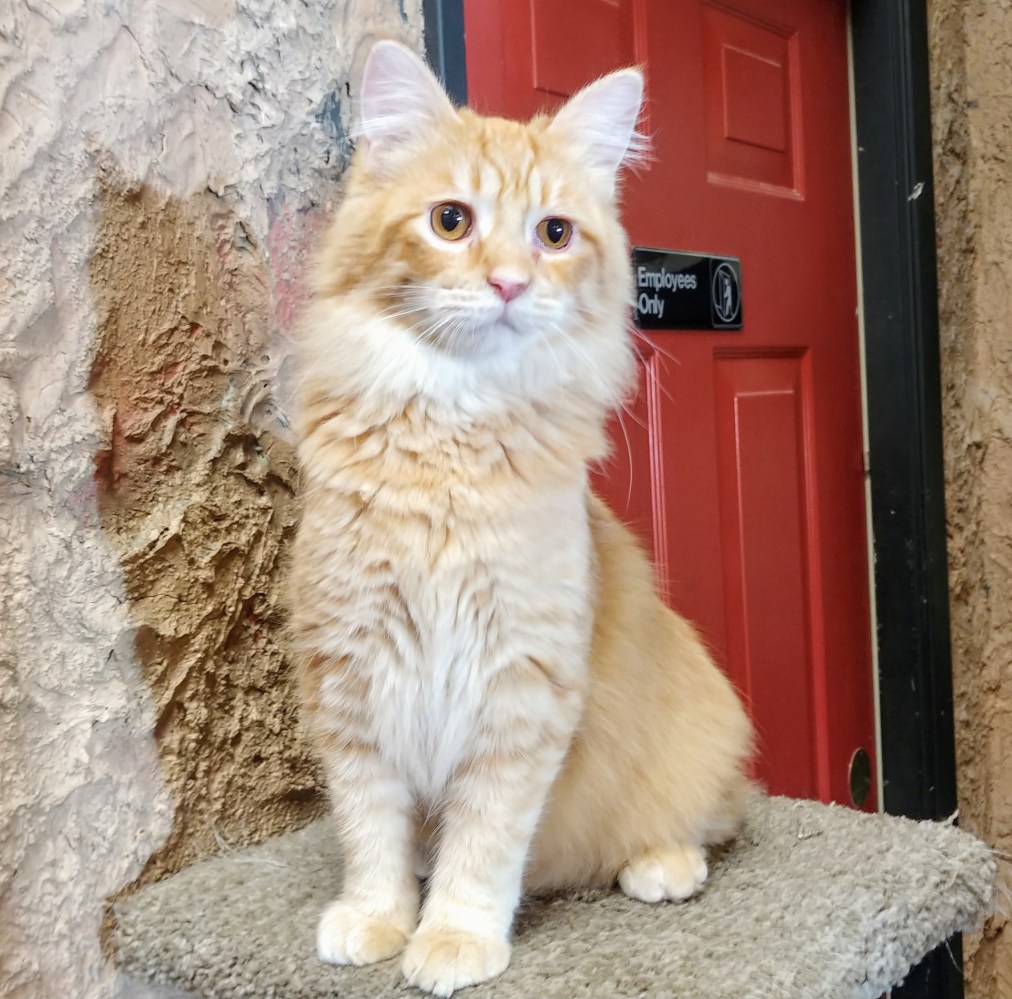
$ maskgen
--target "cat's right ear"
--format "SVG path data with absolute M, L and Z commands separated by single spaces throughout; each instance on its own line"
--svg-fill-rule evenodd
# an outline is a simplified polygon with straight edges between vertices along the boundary
M 396 42 L 384 40 L 374 44 L 366 60 L 361 86 L 358 134 L 367 141 L 366 160 L 371 169 L 381 169 L 406 143 L 429 132 L 442 121 L 454 115 L 454 109 L 437 79 L 422 59 L 410 49 Z
M 644 77 L 638 69 L 630 68 L 613 72 L 584 87 L 558 111 L 550 127 L 553 131 L 562 131 L 573 141 L 583 145 L 587 164 L 614 184 L 617 171 L 624 166 L 633 166 L 647 157 L 649 142 L 636 128 L 641 113 L 644 90 Z

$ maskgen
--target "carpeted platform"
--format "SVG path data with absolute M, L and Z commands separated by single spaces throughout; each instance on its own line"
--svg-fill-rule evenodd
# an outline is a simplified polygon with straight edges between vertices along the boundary
M 644 906 L 616 892 L 591 892 L 526 903 L 518 919 L 512 965 L 499 979 L 460 993 L 469 999 L 554 999 L 630 997 L 666 997 L 682 999 L 838 999 L 877 996 L 902 979 L 913 964 L 953 933 L 973 927 L 989 910 L 997 865 L 985 844 L 951 826 L 866 814 L 810 802 L 756 797 L 746 827 L 734 846 L 712 864 L 710 881 L 701 896 L 683 905 Z M 365 969 L 338 968 L 318 963 L 313 948 L 318 913 L 337 894 L 340 883 L 340 857 L 327 823 L 318 823 L 246 851 L 205 861 L 117 904 L 114 943 L 122 969 L 134 978 L 178 987 L 208 999 L 371 999 L 412 994 L 403 983 L 395 960 Z

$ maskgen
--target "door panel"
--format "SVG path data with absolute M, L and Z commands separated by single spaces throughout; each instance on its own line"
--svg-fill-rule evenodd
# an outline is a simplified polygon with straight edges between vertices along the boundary
M 616 0 L 465 0 L 469 93 L 478 110 L 520 117 L 555 107 L 582 84 L 619 65 L 641 63 L 649 76 L 645 127 L 653 138 L 655 162 L 625 183 L 624 218 L 633 244 L 735 256 L 742 260 L 744 327 L 740 332 L 656 331 L 642 334 L 641 392 L 616 427 L 614 456 L 593 482 L 652 552 L 665 600 L 692 620 L 749 702 L 761 738 L 756 774 L 774 791 L 849 802 L 848 763 L 856 747 L 874 753 L 851 160 L 845 0 Z
M 810 589 L 806 520 L 810 506 L 806 493 L 804 356 L 759 355 L 719 357 L 716 363 L 718 454 L 724 537 L 723 563 L 728 622 L 728 665 L 730 674 L 765 727 L 755 773 L 765 784 L 774 783 L 783 793 L 805 795 L 816 785 L 816 747 L 812 687 L 812 658 L 808 596 Z
M 538 0 L 532 7 L 533 33 L 533 71 L 534 89 L 546 95 L 570 96 L 587 82 L 586 66 L 601 67 L 596 71 L 598 75 L 636 62 L 630 0 L 584 0 L 576 9 L 571 0 Z M 563 58 L 563 53 L 579 50 L 579 59 Z
M 797 78 L 797 33 L 788 28 L 758 21 L 741 12 L 706 4 L 702 7 L 704 79 L 706 98 L 706 138 L 708 178 L 711 182 L 779 187 L 783 193 L 796 194 L 801 165 L 796 163 L 803 145 L 800 134 L 800 104 Z

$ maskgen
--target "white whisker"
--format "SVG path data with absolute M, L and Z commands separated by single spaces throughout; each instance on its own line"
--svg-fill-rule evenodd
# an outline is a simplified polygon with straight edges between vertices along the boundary
M 662 347 L 655 341 L 649 338 L 631 322 L 626 325 L 627 332 L 649 346 L 651 350 L 657 353 L 681 367 L 683 362 L 676 357 L 668 350 Z
M 653 341 L 644 336 L 641 332 L 630 326 L 628 330 L 650 347 L 652 351 L 658 354 L 666 361 L 670 361 L 681 367 L 683 363 L 668 351 L 662 348 Z M 652 364 L 644 364 L 650 382 L 669 402 L 674 403 L 674 398 L 657 373 Z
M 619 427 L 622 432 L 626 450 L 626 462 L 628 470 L 628 484 L 626 500 L 626 508 L 628 509 L 631 501 L 635 471 L 634 467 L 631 442 L 628 432 L 623 419 L 623 413 L 626 412 L 624 407 L 615 411 Z
M 626 502 L 627 508 L 631 499 L 635 469 L 634 468 L 631 441 L 627 428 L 622 418 L 623 414 L 627 415 L 638 425 L 646 431 L 645 426 L 628 407 L 623 399 L 618 399 L 615 408 L 615 412 L 625 445 L 628 473 L 628 493 Z M 605 379 L 598 366 L 590 356 L 579 344 L 574 337 L 568 335 L 560 325 L 553 324 L 553 330 L 567 345 L 581 356 L 605 389 L 611 389 L 611 383 Z M 610 461 L 615 462 L 615 455 Z
M 592 359 L 579 345 L 575 339 L 560 329 L 559 333 L 584 359 L 592 368 L 600 381 L 606 387 L 610 387 L 610 383 L 604 378 L 599 369 Z M 619 398 L 615 403 L 616 414 L 620 411 L 625 413 L 642 429 L 646 430 L 646 424 L 627 406 L 625 398 Z M 628 397 L 634 400 L 638 394 L 638 389 Z

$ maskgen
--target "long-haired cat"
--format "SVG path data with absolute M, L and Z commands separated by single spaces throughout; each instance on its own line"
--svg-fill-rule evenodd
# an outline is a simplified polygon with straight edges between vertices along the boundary
M 704 846 L 732 836 L 743 811 L 751 726 L 729 682 L 711 662 L 693 630 L 655 596 L 651 566 L 629 532 L 588 489 L 588 465 L 606 454 L 605 422 L 631 385 L 635 363 L 626 328 L 632 291 L 627 242 L 616 209 L 616 175 L 635 154 L 643 81 L 635 69 L 612 73 L 581 91 L 556 114 L 521 124 L 454 109 L 424 63 L 403 46 L 381 41 L 371 50 L 362 82 L 360 144 L 316 273 L 315 293 L 300 341 L 301 382 L 298 423 L 306 502 L 293 557 L 290 593 L 293 631 L 306 718 L 327 775 L 345 858 L 343 891 L 318 923 L 318 953 L 327 962 L 364 965 L 400 954 L 407 981 L 442 996 L 500 973 L 508 965 L 510 927 L 521 891 L 612 883 L 644 902 L 685 899 L 700 889 L 707 877 Z M 421 914 L 419 874 L 429 875 Z

